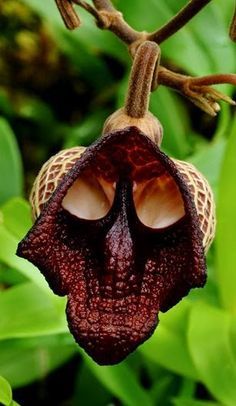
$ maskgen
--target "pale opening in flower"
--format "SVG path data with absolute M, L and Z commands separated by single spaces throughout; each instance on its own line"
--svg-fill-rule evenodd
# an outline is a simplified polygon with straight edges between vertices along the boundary
M 168 174 L 164 174 L 159 177 L 137 183 L 133 181 L 133 196 L 136 212 L 139 219 L 144 225 L 155 229 L 164 228 L 169 226 L 175 223 L 184 216 L 185 212 L 182 198 L 179 190 L 174 180 Z M 97 177 L 90 172 L 84 174 L 78 179 L 74 183 L 68 191 L 62 202 L 62 207 L 72 214 L 80 218 L 88 220 L 96 220 L 105 217 L 111 208 L 114 200 L 116 184 L 105 180 L 101 177 Z
M 109 211 L 112 206 L 114 198 L 115 192 L 115 184 L 106 181 L 100 177 L 96 177 L 90 173 L 86 173 L 76 180 L 70 188 L 67 193 L 62 202 L 62 207 L 72 214 L 80 218 L 88 220 L 96 220 L 104 217 Z
M 173 178 L 167 174 L 161 176 L 141 183 L 135 184 L 134 189 L 134 199 L 137 215 L 142 223 L 147 226 L 155 229 L 167 227 L 175 223 L 183 217 L 185 213 L 183 201 L 179 190 Z

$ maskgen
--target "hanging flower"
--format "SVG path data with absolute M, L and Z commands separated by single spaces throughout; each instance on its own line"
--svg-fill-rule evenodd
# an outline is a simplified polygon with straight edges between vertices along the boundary
M 158 311 L 166 311 L 186 296 L 191 288 L 204 286 L 206 279 L 204 249 L 211 242 L 214 231 L 214 205 L 210 188 L 206 181 L 193 167 L 179 161 L 174 162 L 161 151 L 158 145 L 162 137 L 160 128 L 155 120 L 155 136 L 145 135 L 140 129 L 140 117 L 133 117 L 136 126 L 125 125 L 122 111 L 123 129 L 113 129 L 108 134 L 107 129 L 112 127 L 110 119 L 107 123 L 104 136 L 82 152 L 75 149 L 64 151 L 51 160 L 43 169 L 36 183 L 32 197 L 36 215 L 40 213 L 35 224 L 19 245 L 17 254 L 27 259 L 37 266 L 44 275 L 53 291 L 59 295 L 68 295 L 67 316 L 69 328 L 79 345 L 99 364 L 114 364 L 121 361 L 153 334 L 158 322 Z M 154 49 L 150 42 L 147 49 L 142 47 L 137 56 L 143 61 L 143 53 Z M 156 57 L 150 52 L 147 65 L 150 76 L 150 62 L 155 67 Z M 53 182 L 58 179 L 58 186 Z

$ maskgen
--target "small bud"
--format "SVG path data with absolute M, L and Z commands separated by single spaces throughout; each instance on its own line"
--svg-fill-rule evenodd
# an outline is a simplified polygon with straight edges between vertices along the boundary
M 107 118 L 104 125 L 103 131 L 103 135 L 119 130 L 121 130 L 125 128 L 134 126 L 138 128 L 141 132 L 148 136 L 157 146 L 160 146 L 162 141 L 163 135 L 163 129 L 161 124 L 159 120 L 150 112 L 145 113 L 144 117 L 138 118 L 127 115 L 124 108 L 121 108 Z

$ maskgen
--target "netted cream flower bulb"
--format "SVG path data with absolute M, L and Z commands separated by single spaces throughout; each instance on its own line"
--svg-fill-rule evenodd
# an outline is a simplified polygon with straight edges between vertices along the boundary
M 41 211 L 45 204 L 49 199 L 63 177 L 72 167 L 80 157 L 86 148 L 80 146 L 67 149 L 63 150 L 58 153 L 50 158 L 42 167 L 35 180 L 31 191 L 29 200 L 32 208 L 32 213 L 34 220 L 39 216 Z
M 174 162 L 184 179 L 192 195 L 195 206 L 197 210 L 198 215 L 200 224 L 200 228 L 203 233 L 203 245 L 206 253 L 207 252 L 213 240 L 215 235 L 216 223 L 216 216 L 215 203 L 213 193 L 209 184 L 206 178 L 198 171 L 194 165 L 188 162 L 173 159 Z
M 216 221 L 215 218 L 215 207 L 214 198 L 209 183 L 201 173 L 190 163 L 174 159 L 173 158 L 174 163 L 181 174 L 191 193 L 198 215 L 200 224 L 200 228 L 203 234 L 203 245 L 206 252 L 209 248 L 214 238 Z M 82 147 L 73 147 L 75 148 L 66 149 L 61 151 L 57 154 L 49 159 L 43 166 L 38 175 L 34 183 L 30 197 L 30 201 L 32 208 L 32 212 L 35 219 L 39 216 L 42 209 L 64 176 L 72 167 L 80 157 L 86 148 Z

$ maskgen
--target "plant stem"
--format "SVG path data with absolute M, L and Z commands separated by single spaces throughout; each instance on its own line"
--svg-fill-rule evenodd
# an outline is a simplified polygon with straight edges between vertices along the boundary
M 178 31 L 184 26 L 209 3 L 212 0 L 191 0 L 186 6 L 181 9 L 177 15 L 172 18 L 169 22 L 153 33 L 149 34 L 148 39 L 156 42 L 160 44 Z
M 224 84 L 224 83 L 236 85 L 236 75 L 234 74 L 215 74 L 201 77 L 195 77 L 191 78 L 191 83 L 196 86 L 208 86 L 218 84 Z
M 159 63 L 160 55 L 160 50 L 159 46 L 155 43 L 150 41 L 145 41 L 138 49 L 135 56 L 130 76 L 128 92 L 125 104 L 125 110 L 128 116 L 138 118 L 142 118 L 148 110 L 150 95 L 151 90 L 155 72 L 157 71 L 157 64 Z
M 70 0 L 55 0 L 57 6 L 60 13 L 65 24 L 68 29 L 72 30 L 80 26 L 80 20 L 73 8 L 72 1 Z
M 198 107 L 210 115 L 215 116 L 219 109 L 218 101 L 222 100 L 232 105 L 235 105 L 235 103 L 231 98 L 215 89 L 209 87 L 214 84 L 224 84 L 222 83 L 236 84 L 236 75 L 230 74 L 219 74 L 200 77 L 195 78 L 177 73 L 171 71 L 161 66 L 159 68 L 158 83 L 176 90 L 186 97 Z
M 190 0 L 175 17 L 162 27 L 153 33 L 141 32 L 134 30 L 124 19 L 122 14 L 115 8 L 110 0 L 93 0 L 93 6 L 84 0 L 55 0 L 63 18 L 68 28 L 72 29 L 79 25 L 79 19 L 73 10 L 72 3 L 76 3 L 93 15 L 99 28 L 110 30 L 128 46 L 132 57 L 143 55 L 138 64 L 133 66 L 130 82 L 130 87 L 126 102 L 126 109 L 131 117 L 139 117 L 145 114 L 148 104 L 150 91 L 154 91 L 159 84 L 173 88 L 181 93 L 196 105 L 209 114 L 215 115 L 219 109 L 218 100 L 223 100 L 231 104 L 235 104 L 231 98 L 210 87 L 214 84 L 226 83 L 235 84 L 235 75 L 225 74 L 220 74 L 194 78 L 171 71 L 161 66 L 157 67 L 157 63 L 153 64 L 152 57 L 149 54 L 151 48 L 157 47 L 157 44 L 161 43 L 181 29 L 190 20 L 208 4 L 212 0 Z M 236 40 L 236 10 L 229 30 L 232 39 Z M 146 69 L 145 64 L 150 56 L 150 72 Z M 144 80 L 138 76 L 138 69 L 141 70 Z M 134 84 L 138 77 L 139 83 L 136 90 Z M 146 43 L 147 48 L 141 48 Z M 150 84 L 150 74 L 152 79 Z M 143 66 L 141 60 L 143 57 Z
M 101 10 L 114 11 L 116 10 L 114 6 L 113 6 L 111 1 L 109 0 L 93 0 L 93 2 L 97 10 Z
M 230 28 L 230 32 L 229 33 L 230 37 L 232 40 L 232 41 L 236 42 L 236 6 L 235 4 L 235 9 L 233 17 Z
M 83 8 L 95 17 L 98 27 L 102 29 L 107 29 L 112 32 L 124 42 L 128 46 L 141 39 L 143 39 L 143 33 L 135 30 L 124 20 L 122 13 L 115 9 L 110 1 L 106 0 L 93 0 L 95 8 L 85 1 L 81 0 L 71 0 L 76 4 L 77 4 Z

